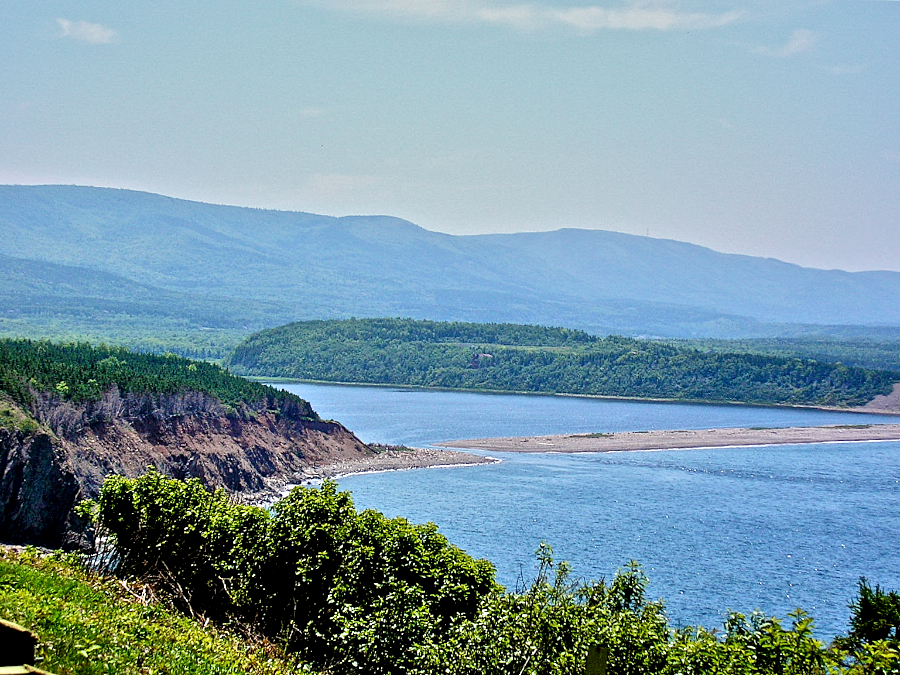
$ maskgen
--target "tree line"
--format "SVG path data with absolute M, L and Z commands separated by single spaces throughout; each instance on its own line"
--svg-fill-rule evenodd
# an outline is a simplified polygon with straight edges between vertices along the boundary
M 225 414 L 269 410 L 292 419 L 319 420 L 318 416 L 307 401 L 287 392 L 233 375 L 219 365 L 187 359 L 173 354 L 134 353 L 124 348 L 84 343 L 59 344 L 43 341 L 0 339 L 0 392 L 40 418 L 50 419 L 61 414 L 68 420 L 72 417 L 66 411 L 98 416 L 97 421 L 123 415 L 132 416 L 145 414 L 161 407 L 173 414 Z
M 716 339 L 702 338 L 683 340 L 670 340 L 674 344 L 678 344 L 699 349 L 703 351 L 724 352 L 748 352 L 793 358 L 798 357 L 827 362 L 840 362 L 846 365 L 885 370 L 900 371 L 900 341 L 885 329 L 885 338 L 877 339 L 858 337 L 844 339 L 803 337 L 793 338 Z
M 793 357 L 737 352 L 712 352 L 663 342 L 613 336 L 601 338 L 574 330 L 505 324 L 480 324 L 421 321 L 406 319 L 354 319 L 294 323 L 254 334 L 243 341 L 226 362 L 235 373 L 253 375 L 328 381 L 406 385 L 463 389 L 514 391 L 689 400 L 840 406 L 862 405 L 878 394 L 889 394 L 900 373 Z

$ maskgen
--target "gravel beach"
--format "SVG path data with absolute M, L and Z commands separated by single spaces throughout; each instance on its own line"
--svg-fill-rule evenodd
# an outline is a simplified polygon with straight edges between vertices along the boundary
M 487 438 L 449 441 L 435 444 L 444 447 L 486 450 L 501 452 L 601 452 L 741 446 L 858 441 L 900 440 L 900 424 L 872 424 L 868 425 L 845 425 L 810 427 L 768 428 L 722 428 L 699 430 L 662 430 L 610 433 Z

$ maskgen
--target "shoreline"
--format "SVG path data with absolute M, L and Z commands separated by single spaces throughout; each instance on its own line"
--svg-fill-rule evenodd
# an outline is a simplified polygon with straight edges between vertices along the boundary
M 822 443 L 900 440 L 900 424 L 865 424 L 861 425 L 840 425 L 808 427 L 760 428 L 721 428 L 697 430 L 661 430 L 606 433 L 465 439 L 435 443 L 435 446 L 500 452 L 553 453 L 607 452 L 738 447 Z
M 389 450 L 370 456 L 354 458 L 332 457 L 323 457 L 307 467 L 300 473 L 288 478 L 270 479 L 265 490 L 252 493 L 244 493 L 240 496 L 246 504 L 269 505 L 287 494 L 293 487 L 312 485 L 327 479 L 337 479 L 353 475 L 434 468 L 452 468 L 496 463 L 502 460 L 457 450 L 426 448 L 411 448 L 407 450 Z
M 441 387 L 405 384 L 353 382 L 245 375 L 245 378 L 265 384 L 303 384 L 354 387 L 365 387 L 406 389 L 424 391 L 451 392 L 497 395 L 552 396 L 618 401 L 694 405 L 731 406 L 817 410 L 829 412 L 855 413 L 891 416 L 900 416 L 900 382 L 894 384 L 892 392 L 886 395 L 879 395 L 862 406 L 846 407 L 792 403 L 770 403 L 739 401 L 726 401 L 703 399 L 660 398 L 574 393 Z
M 370 457 L 358 459 L 342 459 L 313 466 L 308 469 L 304 482 L 340 478 L 355 475 L 430 468 L 450 468 L 494 463 L 500 460 L 457 450 L 441 450 L 429 448 L 411 448 L 407 450 L 391 450 L 382 452 Z

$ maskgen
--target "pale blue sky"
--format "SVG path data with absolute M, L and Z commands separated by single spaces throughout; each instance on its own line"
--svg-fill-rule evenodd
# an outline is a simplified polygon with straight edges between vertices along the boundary
M 204 201 L 334 214 L 391 214 L 440 232 L 467 233 L 589 227 L 691 241 L 723 251 L 775 257 L 809 266 L 900 270 L 900 1 L 778 2 L 767 0 L 545 0 L 529 3 L 512 0 L 223 0 L 216 3 L 5 0 L 0 6 L 0 183 L 80 183 L 133 188 Z

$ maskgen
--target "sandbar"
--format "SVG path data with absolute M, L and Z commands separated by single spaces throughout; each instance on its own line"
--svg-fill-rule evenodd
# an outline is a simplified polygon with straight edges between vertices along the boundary
M 290 476 L 280 476 L 267 479 L 265 488 L 257 492 L 240 493 L 240 498 L 243 503 L 268 506 L 289 492 L 291 488 L 300 485 L 305 486 L 314 485 L 325 479 L 336 479 L 352 475 L 429 468 L 444 468 L 496 463 L 497 459 L 454 450 L 444 450 L 433 448 L 405 448 L 387 450 L 376 454 L 357 457 L 335 456 L 324 456 L 317 458 L 299 472 Z
M 703 448 L 813 443 L 900 440 L 900 424 L 862 424 L 806 427 L 766 428 L 718 428 L 698 430 L 663 430 L 522 437 L 506 437 L 456 440 L 433 444 L 444 447 L 503 452 L 548 452 L 571 453 Z
M 401 450 L 390 450 L 366 457 L 348 459 L 344 458 L 328 458 L 315 462 L 306 469 L 306 480 L 341 477 L 354 474 L 413 469 L 461 466 L 495 462 L 496 460 L 479 455 L 451 450 L 441 450 L 430 448 L 406 448 Z

